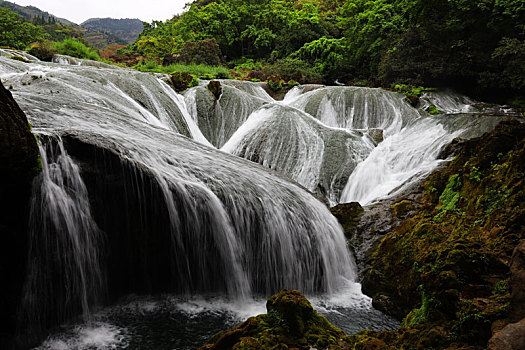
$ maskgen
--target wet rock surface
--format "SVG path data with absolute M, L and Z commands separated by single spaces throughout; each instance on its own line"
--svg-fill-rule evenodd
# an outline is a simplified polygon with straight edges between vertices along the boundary
M 422 198 L 423 184 L 417 184 L 408 189 L 395 198 L 383 200 L 369 206 L 362 207 L 356 202 L 352 203 L 342 204 L 331 208 L 332 213 L 342 225 L 351 248 L 354 253 L 359 272 L 361 275 L 368 265 L 372 253 L 377 247 L 381 239 L 387 234 L 391 232 L 405 219 L 413 215 L 422 203 Z
M 494 335 L 489 341 L 487 349 L 490 350 L 519 350 L 525 348 L 525 318 L 519 322 L 510 324 Z
M 441 346 L 470 346 L 475 349 L 486 347 L 489 339 L 510 321 L 523 318 L 523 258 L 522 245 L 515 249 L 525 236 L 524 221 L 525 125 L 517 121 L 507 121 L 500 124 L 494 131 L 477 138 L 456 145 L 454 160 L 429 176 L 425 182 L 422 199 L 416 207 L 405 198 L 391 204 L 389 214 L 376 214 L 374 223 L 385 217 L 385 221 L 380 227 L 395 226 L 397 220 L 405 219 L 391 232 L 387 232 L 375 249 L 368 249 L 371 254 L 363 279 L 363 291 L 373 297 L 373 306 L 404 321 L 404 329 L 373 335 L 390 345 L 400 346 L 412 344 L 405 335 L 408 330 L 423 340 L 437 324 L 445 330 L 439 336 Z M 516 334 L 517 325 L 510 327 L 506 334 Z M 367 218 L 366 208 L 361 223 Z
M 26 116 L 19 107 L 8 90 L 0 83 L 0 195 L 3 205 L 0 214 L 0 234 L 2 241 L 0 248 L 0 279 L 2 286 L 0 290 L 0 311 L 2 323 L 0 327 L 0 348 L 7 349 L 12 340 L 17 322 L 16 313 L 21 293 L 27 257 L 27 225 L 29 213 L 29 202 L 32 178 L 39 172 L 38 149 L 35 138 L 31 132 Z

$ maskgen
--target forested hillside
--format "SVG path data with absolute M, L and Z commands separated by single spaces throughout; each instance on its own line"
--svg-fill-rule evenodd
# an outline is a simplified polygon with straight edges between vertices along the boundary
M 80 26 L 72 22 L 65 19 L 56 17 L 49 13 L 41 10 L 33 6 L 21 6 L 14 3 L 0 0 L 1 13 L 2 15 L 0 26 L 2 30 L 2 37 L 10 36 L 13 40 L 3 40 L 0 37 L 0 45 L 24 48 L 30 43 L 45 39 L 55 42 L 70 38 L 76 39 L 87 45 L 91 45 L 95 48 L 102 50 L 111 45 L 124 45 L 134 41 L 142 29 L 142 23 L 138 20 L 111 20 L 114 21 L 125 21 L 134 21 L 133 26 L 128 32 L 126 28 L 123 28 L 118 32 L 122 35 L 115 34 L 109 29 L 99 28 L 95 25 Z M 17 23 L 23 23 L 24 31 L 9 29 Z M 15 45 L 11 44 L 14 39 L 18 40 Z M 8 16 L 11 20 L 6 20 Z
M 134 45 L 134 49 L 143 55 L 152 58 L 181 53 L 187 42 L 197 42 L 207 39 L 215 40 L 226 62 L 232 65 L 256 70 L 276 64 L 284 78 L 290 72 L 300 72 L 306 80 L 321 80 L 327 84 L 337 80 L 348 83 L 388 87 L 396 83 L 455 88 L 485 97 L 518 96 L 523 94 L 525 83 L 525 8 L 523 0 L 483 0 L 479 1 L 453 0 L 346 0 L 256 0 L 247 2 L 239 0 L 199 0 L 188 4 L 186 12 L 167 21 L 149 23 Z
M 100 32 L 109 33 L 123 40 L 125 43 L 129 44 L 134 42 L 143 29 L 143 23 L 138 19 L 123 19 L 101 18 L 92 18 L 82 23 L 81 26 L 84 28 L 98 31 Z
M 0 6 L 8 8 L 22 16 L 26 21 L 30 21 L 35 18 L 42 18 L 46 21 L 54 21 L 66 25 L 71 25 L 75 23 L 63 18 L 58 18 L 47 12 L 41 10 L 33 6 L 21 6 L 15 3 L 7 1 L 0 0 Z

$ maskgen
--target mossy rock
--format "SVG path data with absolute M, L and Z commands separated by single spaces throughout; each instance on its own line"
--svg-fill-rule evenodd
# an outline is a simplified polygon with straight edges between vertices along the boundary
M 444 113 L 442 112 L 434 105 L 430 105 L 426 108 L 426 112 L 427 112 L 432 115 L 436 115 Z
M 446 348 L 454 343 L 461 347 L 483 348 L 491 335 L 491 326 L 502 322 L 509 317 L 510 290 L 501 287 L 508 278 L 512 253 L 517 244 L 525 238 L 523 225 L 525 214 L 525 125 L 516 121 L 505 121 L 497 126 L 495 130 L 478 138 L 466 141 L 458 141 L 452 152 L 455 156 L 454 160 L 430 175 L 426 182 L 421 206 L 392 232 L 386 235 L 372 256 L 371 263 L 363 279 L 363 291 L 374 297 L 374 305 L 399 318 L 411 313 L 406 322 L 407 329 L 381 333 L 376 336 L 384 340 L 389 346 L 415 348 Z M 391 209 L 394 214 L 402 216 L 408 203 L 398 202 Z M 426 306 L 420 302 L 415 291 L 418 285 L 424 286 Z M 439 325 L 444 331 L 434 329 Z
M 221 95 L 223 90 L 220 82 L 216 80 L 213 80 L 208 83 L 207 88 L 217 100 L 219 99 Z
M 345 347 L 344 340 L 345 336 L 344 332 L 330 324 L 327 320 L 316 312 L 309 301 L 299 292 L 295 290 L 284 290 L 269 298 L 266 305 L 268 313 L 250 318 L 231 330 L 219 333 L 210 339 L 208 343 L 202 349 L 286 349 L 290 348 L 301 349 L 309 349 L 314 348 L 323 349 L 327 348 L 336 349 L 341 349 Z
M 329 209 L 332 213 L 337 219 L 343 228 L 344 231 L 347 236 L 353 233 L 357 226 L 364 212 L 363 207 L 357 202 L 348 203 L 340 204 Z
M 194 77 L 194 76 L 186 72 L 176 72 L 170 77 L 169 82 L 170 84 L 176 92 L 181 92 L 187 89 L 198 85 L 198 79 Z
M 399 219 L 405 217 L 408 213 L 414 209 L 414 206 L 412 202 L 407 200 L 403 200 L 399 202 L 394 204 L 391 209 L 394 216 Z

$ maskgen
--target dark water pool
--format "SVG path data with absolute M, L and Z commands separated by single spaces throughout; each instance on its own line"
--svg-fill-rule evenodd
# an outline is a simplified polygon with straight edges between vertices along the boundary
M 231 328 L 251 316 L 267 312 L 265 308 L 266 298 L 237 302 L 230 301 L 223 297 L 215 296 L 203 296 L 187 298 L 169 295 L 151 297 L 129 297 L 118 304 L 104 309 L 93 315 L 92 322 L 66 325 L 48 338 L 38 349 L 72 350 L 139 349 L 145 350 L 182 349 L 194 349 L 204 344 L 211 336 L 220 331 Z M 399 322 L 372 308 L 370 299 L 361 293 L 359 284 L 349 283 L 346 288 L 335 294 L 329 295 L 307 296 L 316 310 L 335 325 L 350 334 L 366 329 L 384 330 L 399 327 Z

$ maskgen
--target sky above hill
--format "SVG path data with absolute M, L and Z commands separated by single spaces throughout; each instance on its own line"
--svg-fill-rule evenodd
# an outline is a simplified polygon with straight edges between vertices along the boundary
M 103 18 L 108 17 L 120 19 L 121 18 L 138 18 L 149 23 L 153 20 L 164 20 L 172 18 L 174 14 L 182 13 L 185 3 L 192 1 L 190 0 L 87 0 L 7 0 L 22 6 L 32 5 L 55 16 L 66 19 L 79 24 L 90 18 Z

